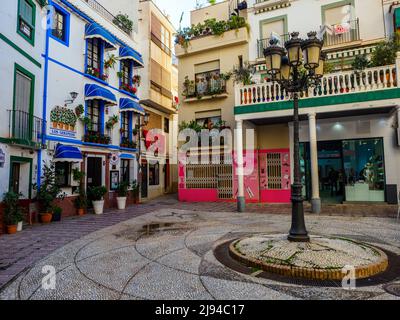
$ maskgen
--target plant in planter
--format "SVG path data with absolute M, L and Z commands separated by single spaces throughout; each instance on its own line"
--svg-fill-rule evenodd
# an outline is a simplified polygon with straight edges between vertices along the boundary
M 127 30 L 127 31 L 132 32 L 133 28 L 133 21 L 129 18 L 130 17 L 126 14 L 119 13 L 113 20 L 113 23 L 118 25 L 122 27 Z
M 122 84 L 120 89 L 125 91 L 134 95 L 137 93 L 137 89 L 136 87 L 125 84 Z
M 133 180 L 131 184 L 131 195 L 135 204 L 138 204 L 139 202 L 139 186 L 136 180 Z
M 117 197 L 117 205 L 119 210 L 124 210 L 126 207 L 126 202 L 128 193 L 129 183 L 124 181 L 119 183 L 117 191 L 118 196 Z
M 106 128 L 109 129 L 113 129 L 114 126 L 118 123 L 119 119 L 120 118 L 116 115 L 112 115 L 114 116 L 109 117 L 109 119 L 106 123 Z
M 138 87 L 140 86 L 141 82 L 141 76 L 139 75 L 134 75 L 132 79 L 133 84 L 137 86 Z
M 76 210 L 77 208 L 77 213 L 79 216 L 83 216 L 87 207 L 88 202 L 87 199 L 86 193 L 83 187 L 80 187 L 79 190 L 79 194 L 77 198 L 75 198 L 74 203 Z
M 104 65 L 105 69 L 109 69 L 111 68 L 115 69 L 114 68 L 117 62 L 117 59 L 115 55 L 113 54 L 112 54 L 108 56 L 107 60 L 104 61 Z
M 88 189 L 89 199 L 92 201 L 95 214 L 103 214 L 104 206 L 104 197 L 107 192 L 107 191 L 106 187 L 102 186 L 98 186 L 96 187 L 92 187 Z
M 46 164 L 44 161 L 43 174 L 41 178 L 42 183 L 39 188 L 36 184 L 33 189 L 37 190 L 37 199 L 40 205 L 41 211 L 41 219 L 42 223 L 49 223 L 52 221 L 53 209 L 53 202 L 56 200 L 63 200 L 65 197 L 65 193 L 63 193 L 56 180 L 55 163 Z
M 53 209 L 52 222 L 57 222 L 61 221 L 62 213 L 63 212 L 62 208 L 58 207 L 59 206 L 54 206 Z
M 21 195 L 13 192 L 8 192 L 3 195 L 4 215 L 4 221 L 6 225 L 8 234 L 15 234 L 18 229 L 18 224 L 20 224 L 22 220 L 22 213 L 21 209 L 19 205 L 19 200 Z
M 83 123 L 86 127 L 88 131 L 92 131 L 93 129 L 93 125 L 92 120 L 88 117 L 87 116 L 79 118 Z
M 78 105 L 75 109 L 75 113 L 78 118 L 82 117 L 81 116 L 84 112 L 84 106 L 82 104 Z
M 255 67 L 251 66 L 249 62 L 247 62 L 242 66 L 234 67 L 233 71 L 234 79 L 236 83 L 241 83 L 244 85 L 250 85 L 253 83 L 252 79 L 255 72 Z

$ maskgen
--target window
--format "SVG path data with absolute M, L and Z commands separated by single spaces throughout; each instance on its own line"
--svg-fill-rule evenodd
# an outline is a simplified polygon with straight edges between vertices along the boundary
M 96 70 L 100 70 L 101 55 L 100 40 L 95 38 L 91 39 L 87 39 L 87 69 Z
M 90 131 L 96 132 L 100 132 L 100 102 L 97 100 L 91 100 L 87 102 L 87 116 L 90 120 L 92 126 Z
M 15 66 L 14 102 L 13 131 L 13 135 L 15 138 L 26 139 L 32 139 L 32 119 L 34 95 L 34 76 L 24 69 L 18 65 Z
M 169 133 L 169 125 L 170 123 L 169 118 L 164 118 L 164 131 L 165 133 Z
M 351 6 L 349 3 L 348 5 L 336 6 L 337 7 L 328 8 L 324 11 L 325 21 L 326 24 L 331 25 L 341 24 L 349 22 L 351 19 L 352 13 Z
M 264 21 L 266 22 L 261 22 L 261 38 L 263 39 L 267 39 L 271 38 L 271 34 L 275 34 L 281 36 L 285 34 L 285 18 L 282 17 L 282 18 L 270 20 Z
M 122 112 L 121 115 L 121 127 L 122 131 L 121 136 L 122 138 L 126 138 L 126 139 L 130 138 L 129 129 L 130 112 Z
M 125 86 L 129 86 L 131 85 L 132 77 L 132 65 L 131 61 L 127 60 L 123 60 L 121 63 L 121 73 L 122 71 L 121 85 Z
M 69 13 L 57 5 L 53 3 L 55 10 L 54 8 L 54 12 L 52 24 L 52 32 L 51 34 L 52 38 L 68 46 L 69 44 L 69 21 L 70 17 Z
M 151 78 L 152 88 L 167 97 L 172 99 L 171 86 L 171 73 L 165 69 L 155 61 L 151 59 Z
M 126 159 L 122 159 L 121 162 L 121 180 L 124 182 L 130 183 L 130 160 Z
M 30 43 L 34 46 L 35 31 L 36 9 L 35 4 L 30 0 L 19 0 L 18 16 L 17 23 L 18 23 L 17 28 L 17 32 Z
M 195 113 L 195 117 L 198 124 L 204 128 L 207 129 L 211 129 L 222 121 L 221 112 L 221 110 L 209 110 L 211 111 L 197 112 Z
M 171 35 L 170 31 L 166 28 L 154 14 L 152 14 L 151 21 L 151 39 L 159 48 L 163 50 L 166 54 L 171 55 Z
M 151 164 L 149 164 L 149 185 L 150 185 L 154 186 L 159 185 L 159 177 L 160 169 L 158 161 L 157 163 Z
M 71 163 L 67 162 L 56 162 L 55 167 L 56 183 L 61 187 L 65 187 L 70 186 L 71 165 Z

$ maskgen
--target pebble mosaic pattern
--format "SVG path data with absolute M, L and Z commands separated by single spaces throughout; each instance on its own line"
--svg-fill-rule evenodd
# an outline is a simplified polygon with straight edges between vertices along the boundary
M 249 233 L 262 234 L 285 234 L 290 226 L 290 216 L 285 215 L 250 213 L 242 214 L 197 208 L 178 209 L 174 208 L 155 209 L 153 211 L 88 234 L 50 253 L 43 259 L 29 267 L 11 282 L 0 290 L 0 299 L 26 299 L 31 300 L 54 299 L 82 299 L 86 300 L 105 299 L 250 299 L 400 299 L 385 291 L 382 285 L 362 287 L 350 291 L 337 287 L 314 287 L 282 283 L 236 272 L 223 265 L 215 258 L 213 250 L 220 244 L 240 238 Z M 336 217 L 307 215 L 307 226 L 311 234 L 359 239 L 400 255 L 400 224 L 389 218 Z M 41 284 L 44 276 L 42 268 L 49 265 L 56 269 L 56 290 L 45 290 Z M 288 258 L 297 248 L 281 250 L 277 249 L 271 252 L 276 256 Z M 355 258 L 361 261 L 373 259 L 370 253 L 361 254 L 362 251 L 354 248 Z M 320 241 L 312 247 L 318 253 L 324 251 L 325 242 Z M 337 249 L 352 245 L 344 242 L 339 244 L 327 243 Z M 253 253 L 261 250 L 253 243 L 250 247 Z M 337 263 L 344 263 L 346 258 L 341 258 Z M 310 258 L 304 255 L 303 259 L 306 263 Z M 317 263 L 323 264 L 322 260 Z

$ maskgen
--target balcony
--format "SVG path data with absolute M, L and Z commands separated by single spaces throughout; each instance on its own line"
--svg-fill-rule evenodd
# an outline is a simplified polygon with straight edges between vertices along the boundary
M 30 113 L 24 111 L 18 110 L 8 110 L 9 136 L 6 140 L 11 144 L 34 149 L 38 149 L 42 148 L 42 143 L 43 131 L 42 131 L 44 120 L 40 118 L 34 116 Z
M 189 44 L 187 48 L 183 47 L 178 43 L 175 47 L 175 53 L 178 58 L 188 55 L 195 54 L 211 50 L 218 50 L 222 48 L 234 46 L 248 43 L 249 39 L 249 34 L 246 27 L 241 28 L 232 30 L 224 32 L 223 35 L 205 35 L 201 36 L 191 39 Z
M 324 47 L 334 47 L 343 45 L 351 43 L 357 41 L 362 40 L 360 39 L 359 18 L 345 23 L 326 26 L 326 32 L 324 38 Z
M 270 42 L 271 38 L 266 38 L 264 39 L 258 39 L 257 42 L 257 47 L 258 57 L 259 59 L 264 58 L 264 49 L 266 49 L 269 45 L 270 47 Z M 283 46 L 286 41 L 289 40 L 290 36 L 289 34 L 280 35 L 281 41 L 280 45 Z
M 111 144 L 111 139 L 110 135 L 106 134 L 103 134 L 97 131 L 89 131 L 84 135 L 83 140 L 86 144 L 87 143 L 103 145 L 107 145 Z
M 128 35 L 131 35 L 131 31 L 129 27 L 119 20 L 103 6 L 95 0 L 83 0 L 89 6 L 96 11 L 106 19 L 112 23 L 125 33 Z
M 226 81 L 223 79 L 207 79 L 209 80 L 200 81 L 195 84 L 192 80 L 189 85 L 186 86 L 183 95 L 186 97 L 184 101 L 188 103 L 191 102 L 201 101 L 202 100 L 219 99 L 228 97 L 226 85 Z
M 395 65 L 364 69 L 363 71 L 346 71 L 324 75 L 321 81 L 321 85 L 316 88 L 311 88 L 306 92 L 300 93 L 300 103 L 301 107 L 321 107 L 329 105 L 335 105 L 368 101 L 390 99 L 398 96 L 397 90 L 389 90 L 398 88 L 398 83 Z M 279 84 L 270 82 L 245 86 L 237 86 L 235 94 L 235 114 L 242 114 L 265 111 L 276 111 L 291 108 L 293 107 L 289 102 L 291 99 L 290 94 L 281 88 Z M 326 98 L 321 100 L 315 98 Z

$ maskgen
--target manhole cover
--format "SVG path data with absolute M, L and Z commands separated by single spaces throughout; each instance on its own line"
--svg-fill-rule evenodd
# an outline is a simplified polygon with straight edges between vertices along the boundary
M 396 296 L 400 296 L 400 283 L 396 283 L 398 284 L 391 284 L 384 286 L 384 290 L 388 293 Z

